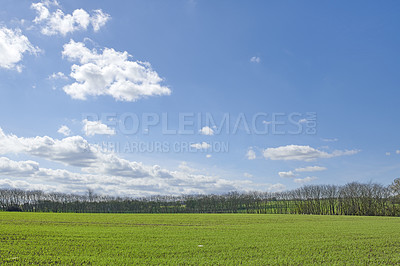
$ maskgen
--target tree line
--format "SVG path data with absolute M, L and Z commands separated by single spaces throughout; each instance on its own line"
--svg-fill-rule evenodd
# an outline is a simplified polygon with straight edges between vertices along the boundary
M 84 195 L 57 193 L 47 193 L 40 191 L 30 191 L 15 189 L 0 189 L 0 211 L 50 212 L 101 213 L 246 213 L 269 214 L 304 214 L 327 215 L 357 215 L 380 216 L 400 216 L 400 179 L 396 179 L 390 187 L 372 183 L 365 184 L 354 182 L 342 186 L 334 185 L 308 185 L 292 190 L 281 192 L 249 192 L 245 193 L 231 192 L 220 195 L 193 195 L 171 196 L 155 196 L 139 198 L 118 197 L 99 195 L 90 190 Z

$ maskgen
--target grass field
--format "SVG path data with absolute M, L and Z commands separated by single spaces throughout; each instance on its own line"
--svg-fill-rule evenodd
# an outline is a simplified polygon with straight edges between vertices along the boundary
M 192 265 L 211 264 L 229 265 L 234 264 L 353 264 L 400 264 L 400 219 L 387 217 L 314 216 L 290 215 L 205 214 L 65 214 L 43 213 L 12 213 L 0 212 L 0 263 L 21 264 L 86 264 L 103 265 L 116 264 L 120 265 L 135 264 L 188 264 Z

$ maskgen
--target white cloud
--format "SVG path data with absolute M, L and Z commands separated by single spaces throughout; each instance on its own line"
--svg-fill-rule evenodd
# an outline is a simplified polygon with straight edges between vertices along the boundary
M 33 190 L 39 190 L 49 192 L 63 192 L 63 190 L 59 190 L 62 188 L 59 186 L 54 186 L 42 184 L 36 184 L 32 182 L 28 182 L 24 180 L 15 180 L 15 178 L 10 179 L 6 178 L 2 178 L 1 180 L 0 178 L 0 188 L 11 189 Z
M 307 123 L 308 121 L 309 120 L 302 118 L 304 119 L 301 119 L 297 122 L 302 123 Z
M 246 154 L 246 156 L 248 160 L 252 160 L 256 159 L 256 155 L 255 151 L 251 148 L 250 147 Z
M 203 135 L 214 135 L 214 130 L 211 128 L 207 126 L 204 127 L 198 131 Z
M 280 177 L 285 178 L 291 178 L 295 177 L 295 174 L 291 171 L 287 171 L 289 172 L 280 172 L 278 173 Z
M 268 125 L 272 123 L 272 121 L 267 121 L 263 120 L 262 123 L 266 125 Z
M 109 95 L 119 101 L 124 101 L 133 102 L 144 97 L 155 96 L 170 95 L 171 91 L 169 88 L 161 85 L 162 80 L 157 73 L 153 70 L 148 62 L 134 61 L 128 61 L 130 55 L 126 52 L 119 52 L 109 48 L 105 48 L 100 54 L 95 49 L 91 50 L 86 47 L 84 43 L 71 41 L 64 45 L 64 49 L 61 55 L 71 61 L 78 61 L 80 65 L 74 64 L 71 68 L 71 72 L 70 76 L 77 81 L 64 87 L 63 90 L 74 99 L 86 100 L 88 96 L 92 96 Z
M 254 176 L 251 174 L 246 172 L 242 175 L 245 175 L 243 176 L 247 178 L 251 178 Z
M 53 80 L 62 79 L 67 80 L 68 78 L 65 74 L 61 72 L 56 72 L 58 73 L 54 73 L 48 77 L 49 80 Z
M 65 125 L 62 125 L 58 130 L 57 132 L 65 136 L 69 136 L 71 134 L 71 130 Z
M 400 150 L 396 150 L 396 154 L 400 154 Z
M 323 171 L 327 169 L 326 167 L 316 166 L 309 166 L 301 168 L 296 168 L 295 171 L 298 172 L 308 172 Z
M 102 11 L 103 10 L 95 10 L 94 13 L 94 15 L 92 15 L 91 22 L 92 26 L 94 30 L 95 31 L 101 30 L 99 29 L 106 24 L 106 23 L 110 18 L 110 16 Z
M 58 6 L 58 2 L 42 1 L 43 2 L 33 3 L 31 6 L 32 9 L 36 10 L 37 15 L 33 21 L 36 25 L 37 24 L 41 26 L 41 33 L 45 35 L 55 35 L 60 34 L 64 36 L 69 33 L 76 31 L 82 30 L 86 30 L 90 24 L 92 25 L 94 32 L 98 31 L 101 27 L 105 25 L 110 18 L 110 16 L 101 10 L 94 10 L 92 15 L 82 9 L 77 9 L 72 12 L 72 14 L 66 14 L 60 9 L 56 9 L 54 12 L 50 11 L 52 6 Z
M 7 175 L 17 177 L 23 176 L 39 169 L 39 165 L 37 162 L 31 161 L 24 161 L 16 162 L 9 159 L 5 157 L 0 157 L 0 175 Z
M 105 124 L 104 124 L 100 121 L 89 121 L 86 119 L 82 121 L 84 125 L 83 128 L 84 131 L 86 136 L 103 135 L 115 135 L 116 133 L 114 129 L 110 128 Z
M 275 148 L 268 148 L 264 150 L 263 154 L 266 159 L 277 160 L 291 160 L 308 161 L 312 161 L 321 158 L 329 158 L 347 155 L 351 155 L 355 154 L 359 152 L 358 150 L 346 150 L 344 151 L 336 150 L 331 153 L 326 152 L 313 148 L 309 146 L 291 145 L 286 145 L 288 146 L 283 146 Z
M 47 136 L 31 138 L 20 138 L 14 135 L 6 135 L 0 128 L 0 154 L 15 153 L 13 154 L 25 153 L 34 156 L 39 157 L 73 166 L 88 167 L 98 160 L 99 155 L 97 152 L 96 147 L 91 146 L 87 141 L 80 136 L 69 137 L 59 140 Z
M 293 178 L 296 176 L 295 172 L 313 172 L 326 170 L 327 168 L 319 166 L 307 166 L 309 167 L 297 168 L 293 171 L 281 172 L 278 173 L 280 177 L 285 178 Z M 302 182 L 303 179 L 298 178 L 294 180 L 297 183 Z M 310 178 L 306 179 L 306 180 L 310 180 L 308 179 Z M 305 182 L 307 181 L 303 181 Z
M 389 152 L 384 153 L 387 155 L 385 156 L 390 156 L 392 154 Z
M 207 158 L 211 158 L 213 156 L 211 154 L 207 154 L 206 157 Z
M 260 57 L 254 56 L 250 58 L 250 62 L 255 63 L 260 63 L 261 61 Z
M 211 147 L 211 145 L 205 142 L 201 142 L 203 143 L 196 143 L 189 145 L 192 147 L 198 149 L 207 149 Z
M 23 53 L 29 53 L 35 55 L 40 52 L 39 48 L 32 45 L 27 37 L 22 34 L 20 29 L 9 29 L 5 27 L 0 27 L 0 67 L 8 69 L 14 69 L 21 73 L 23 66 L 18 63 L 23 60 Z
M 319 178 L 315 177 L 307 177 L 305 178 L 298 178 L 294 179 L 295 184 L 296 183 L 303 184 L 311 182 Z

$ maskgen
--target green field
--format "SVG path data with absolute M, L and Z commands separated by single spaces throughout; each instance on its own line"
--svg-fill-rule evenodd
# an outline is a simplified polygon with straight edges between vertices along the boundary
M 251 264 L 255 265 L 278 264 L 400 264 L 400 218 L 380 217 L 326 216 L 283 215 L 213 214 L 66 214 L 44 213 L 12 213 L 0 212 L 0 263 L 21 264 L 92 264 L 97 265 L 116 264 L 120 265 L 135 264 L 188 264 L 192 265 L 207 264 Z

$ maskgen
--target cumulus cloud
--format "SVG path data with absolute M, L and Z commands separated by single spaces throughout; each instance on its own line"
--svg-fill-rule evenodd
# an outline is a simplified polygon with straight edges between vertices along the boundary
M 275 148 L 268 148 L 263 151 L 263 154 L 266 159 L 277 160 L 289 160 L 308 161 L 312 161 L 321 158 L 329 158 L 347 155 L 351 155 L 355 154 L 359 152 L 358 150 L 346 150 L 344 151 L 336 150 L 331 153 L 326 152 L 313 148 L 309 146 L 291 145 L 286 145 L 288 146 L 283 146 Z
M 66 14 L 60 9 L 56 9 L 55 11 L 51 11 L 55 6 L 59 6 L 56 1 L 52 2 L 48 1 L 41 1 L 43 2 L 33 3 L 31 6 L 32 9 L 36 10 L 37 15 L 33 21 L 36 24 L 40 25 L 41 29 L 41 33 L 45 35 L 55 35 L 60 34 L 64 36 L 70 33 L 81 30 L 86 30 L 90 24 L 92 25 L 94 32 L 98 31 L 101 27 L 105 25 L 110 18 L 110 16 L 101 10 L 94 10 L 91 15 L 83 9 L 77 9 L 72 12 L 72 14 Z
M 326 167 L 316 166 L 309 166 L 301 168 L 296 168 L 295 171 L 298 172 L 310 172 L 323 171 L 327 169 Z
M 71 130 L 65 125 L 62 125 L 58 130 L 57 132 L 65 136 L 69 136 L 71 134 Z
M 291 171 L 287 171 L 289 172 L 280 172 L 278 173 L 280 177 L 285 178 L 291 178 L 295 177 L 295 174 Z
M 95 10 L 94 13 L 91 18 L 91 23 L 94 30 L 95 31 L 101 30 L 99 29 L 106 24 L 106 23 L 110 18 L 110 16 L 102 11 L 101 9 L 97 9 L 99 10 Z
M 17 177 L 24 176 L 38 170 L 40 165 L 36 162 L 32 161 L 21 161 L 19 162 L 13 161 L 5 157 L 0 157 L 0 175 L 5 175 Z
M 9 29 L 5 27 L 0 27 L 0 67 L 8 69 L 14 69 L 21 73 L 23 67 L 20 63 L 23 58 L 23 54 L 28 53 L 35 55 L 40 52 L 39 48 L 32 45 L 27 37 L 23 35 L 20 29 Z
M 256 56 L 254 56 L 250 58 L 250 62 L 255 63 L 260 63 L 261 62 L 261 58 Z
M 298 178 L 294 179 L 294 182 L 299 184 L 303 184 L 311 182 L 319 178 L 315 177 L 306 177 L 304 178 Z
M 250 147 L 246 154 L 246 156 L 248 160 L 252 160 L 256 159 L 256 155 L 255 151 L 251 148 Z
M 170 95 L 171 91 L 168 87 L 161 85 L 163 80 L 159 76 L 151 67 L 148 62 L 134 61 L 129 61 L 130 55 L 126 52 L 118 52 L 111 48 L 105 48 L 102 52 L 98 53 L 95 49 L 91 50 L 86 47 L 84 43 L 72 41 L 64 45 L 62 53 L 63 57 L 71 61 L 76 61 L 80 64 L 74 64 L 71 68 L 70 77 L 77 81 L 64 87 L 63 90 L 74 99 L 86 100 L 88 96 L 93 96 L 108 95 L 119 101 L 124 101 L 133 102 L 144 97 Z
M 203 135 L 214 135 L 214 130 L 211 128 L 207 126 L 204 127 L 199 130 L 199 132 Z
M 147 176 L 149 172 L 153 171 L 152 167 L 147 167 L 138 162 L 134 162 L 118 157 L 115 153 L 104 151 L 100 146 L 93 144 L 89 144 L 87 140 L 80 136 L 74 136 L 61 139 L 54 139 L 47 136 L 30 138 L 18 137 L 14 135 L 6 135 L 0 128 L 0 154 L 18 154 L 22 153 L 60 163 L 67 165 L 79 167 L 85 172 L 92 173 L 100 173 L 105 175 L 128 176 L 132 178 Z
M 7 154 L 11 153 L 16 154 L 23 153 L 74 166 L 87 167 L 96 162 L 98 156 L 95 147 L 89 145 L 87 141 L 80 136 L 69 137 L 59 140 L 47 136 L 30 138 L 18 137 L 12 134 L 6 135 L 0 127 L 0 154 Z
M 207 149 L 211 147 L 211 145 L 205 142 L 201 142 L 203 143 L 194 143 L 190 145 L 192 147 L 196 149 Z
M 104 124 L 100 121 L 89 121 L 87 119 L 83 120 L 83 122 L 84 125 L 83 128 L 86 136 L 103 135 L 114 135 L 116 134 L 115 130 L 109 127 L 105 124 Z

